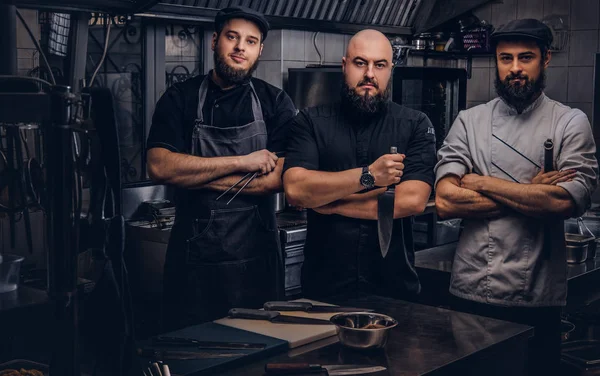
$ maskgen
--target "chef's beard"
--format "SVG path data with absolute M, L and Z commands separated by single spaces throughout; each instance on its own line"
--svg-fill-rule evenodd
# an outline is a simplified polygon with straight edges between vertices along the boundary
M 344 80 L 341 92 L 342 103 L 355 111 L 360 115 L 373 115 L 378 114 L 386 110 L 390 95 L 390 84 L 384 91 L 380 91 L 374 95 L 370 95 L 367 91 L 363 96 L 357 93 L 356 88 L 351 88 Z M 368 82 L 375 85 L 378 89 L 378 84 L 370 80 L 364 80 L 358 84 L 357 87 Z
M 516 109 L 518 113 L 520 113 L 535 101 L 544 90 L 546 78 L 545 69 L 542 68 L 539 78 L 534 80 L 528 77 L 520 75 L 509 74 L 504 80 L 501 80 L 497 70 L 496 71 L 495 88 L 498 95 L 507 103 Z M 525 80 L 524 84 L 514 85 L 510 84 L 510 80 L 516 78 L 521 78 Z
M 259 63 L 259 59 L 256 60 L 252 66 L 248 69 L 237 69 L 227 64 L 226 57 L 218 54 L 218 45 L 217 45 L 213 54 L 214 66 L 215 71 L 219 78 L 229 84 L 240 84 L 249 79 L 257 68 Z

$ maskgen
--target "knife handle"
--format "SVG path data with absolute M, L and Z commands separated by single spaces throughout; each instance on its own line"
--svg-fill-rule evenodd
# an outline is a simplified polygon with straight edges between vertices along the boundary
M 235 308 L 229 309 L 228 316 L 231 318 L 253 319 L 258 320 L 266 320 L 270 321 L 278 316 L 279 316 L 279 312 L 271 311 L 266 311 L 255 309 Z
M 265 372 L 268 374 L 290 374 L 310 372 L 320 371 L 324 369 L 319 364 L 299 363 L 267 363 L 265 366 Z
M 395 146 L 391 146 L 390 149 L 390 154 L 398 154 L 397 151 L 397 147 Z M 386 190 L 390 191 L 394 191 L 395 189 L 396 184 L 395 183 L 389 186 L 388 186 Z
M 268 311 L 308 311 L 313 305 L 309 302 L 297 302 L 275 301 L 270 302 L 266 302 L 263 308 Z

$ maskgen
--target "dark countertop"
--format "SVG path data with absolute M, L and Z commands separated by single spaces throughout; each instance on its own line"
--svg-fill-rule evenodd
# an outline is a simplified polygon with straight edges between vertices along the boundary
M 388 298 L 372 296 L 363 296 L 352 299 L 331 299 L 327 301 L 336 304 L 371 308 L 378 312 L 387 314 L 398 320 L 399 325 L 391 330 L 386 347 L 382 351 L 364 352 L 343 348 L 339 343 L 325 340 L 293 349 L 289 352 L 239 367 L 221 374 L 228 375 L 261 375 L 266 363 L 275 362 L 285 362 L 321 364 L 364 364 L 385 366 L 389 370 L 372 375 L 399 375 L 482 374 L 484 367 L 487 374 L 518 375 L 522 366 L 519 357 L 533 331 L 531 327 L 464 313 Z M 315 349 L 322 342 L 324 347 Z M 497 356 L 500 351 L 503 355 Z
M 415 266 L 419 268 L 429 269 L 444 272 L 451 273 L 452 265 L 457 244 L 456 242 L 447 244 L 424 250 L 415 253 Z M 584 263 L 578 264 L 567 264 L 568 280 L 571 281 L 585 276 L 586 275 L 600 271 L 600 258 L 588 260 Z
M 415 265 L 420 276 L 425 294 L 422 301 L 428 304 L 438 305 L 438 300 L 442 305 L 446 305 L 456 308 L 447 302 L 450 277 L 454 255 L 457 243 L 455 242 L 415 252 Z M 600 299 L 600 257 L 578 264 L 567 264 L 568 286 L 567 311 L 574 310 Z

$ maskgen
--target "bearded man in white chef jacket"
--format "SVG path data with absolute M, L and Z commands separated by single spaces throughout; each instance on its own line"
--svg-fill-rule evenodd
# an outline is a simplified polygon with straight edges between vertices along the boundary
M 450 292 L 461 299 L 468 311 L 534 326 L 535 335 L 531 342 L 528 365 L 530 375 L 553 375 L 558 373 L 560 358 L 560 313 L 567 297 L 567 269 L 563 219 L 582 215 L 591 206 L 591 197 L 597 185 L 598 165 L 595 156 L 596 149 L 590 124 L 584 113 L 548 98 L 544 93 L 545 71 L 551 60 L 552 33 L 548 27 L 536 19 L 514 20 L 499 28 L 492 36 L 497 72 L 495 85 L 498 97 L 485 104 L 461 112 L 452 126 L 438 154 L 439 161 L 436 167 L 436 208 L 442 218 L 463 218 L 464 229 L 459 240 L 453 264 Z M 556 171 L 544 171 L 545 141 L 552 140 L 551 164 Z

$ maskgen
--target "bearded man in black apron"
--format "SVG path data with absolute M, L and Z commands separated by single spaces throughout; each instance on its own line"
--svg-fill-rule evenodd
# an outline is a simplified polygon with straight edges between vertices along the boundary
M 220 10 L 216 17 L 212 45 L 215 67 L 206 76 L 198 76 L 170 87 L 157 103 L 148 140 L 148 169 L 150 177 L 156 181 L 176 186 L 176 219 L 173 227 L 165 261 L 163 321 L 167 330 L 224 317 L 231 307 L 259 308 L 266 301 L 280 297 L 283 290 L 283 267 L 275 218 L 273 194 L 282 190 L 281 177 L 283 159 L 277 156 L 285 147 L 287 129 L 296 111 L 291 99 L 282 90 L 251 76 L 257 65 L 270 26 L 263 15 L 245 7 L 233 7 Z M 242 184 L 217 201 L 222 193 L 248 173 L 259 173 L 234 200 L 228 202 Z

